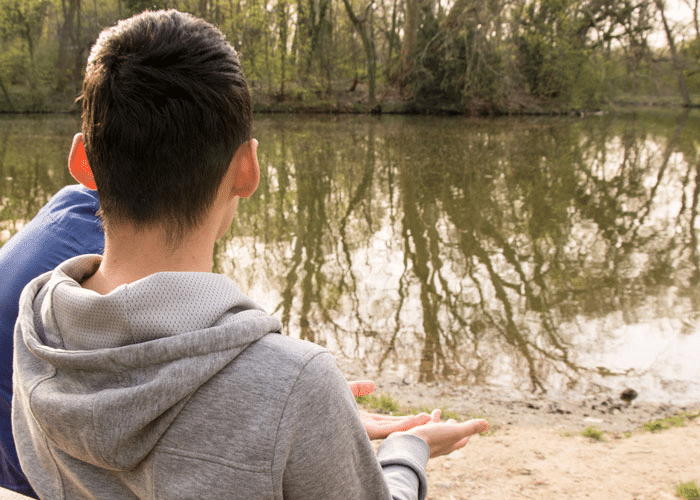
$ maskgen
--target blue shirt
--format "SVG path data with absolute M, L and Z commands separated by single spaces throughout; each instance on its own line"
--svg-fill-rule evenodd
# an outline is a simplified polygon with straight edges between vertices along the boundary
M 26 284 L 38 275 L 54 269 L 57 265 L 74 256 L 92 253 L 102 253 L 104 248 L 104 234 L 97 212 L 99 205 L 96 191 L 91 191 L 81 186 L 66 186 L 56 193 L 31 221 L 0 248 L 0 486 L 28 495 L 36 497 L 20 467 L 12 433 L 11 418 L 13 349 L 13 333 L 18 311 L 19 297 Z

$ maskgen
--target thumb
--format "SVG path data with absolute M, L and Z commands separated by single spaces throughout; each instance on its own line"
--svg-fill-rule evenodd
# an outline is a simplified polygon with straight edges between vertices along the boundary
M 353 381 L 348 383 L 350 387 L 352 393 L 354 397 L 357 397 L 370 394 L 375 391 L 375 385 L 373 381 L 369 380 L 362 380 L 358 381 Z

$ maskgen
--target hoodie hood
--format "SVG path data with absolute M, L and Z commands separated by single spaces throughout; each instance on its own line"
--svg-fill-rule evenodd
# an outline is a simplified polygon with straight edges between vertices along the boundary
M 101 261 L 101 256 L 80 256 L 65 262 L 56 269 L 33 280 L 25 289 L 20 300 L 20 312 L 15 334 L 15 391 L 21 391 L 24 410 L 52 443 L 70 456 L 99 467 L 114 470 L 131 469 L 146 457 L 196 390 L 231 362 L 251 344 L 269 333 L 280 332 L 281 325 L 242 294 L 228 277 L 210 273 L 157 273 L 103 295 L 82 288 L 79 283 L 94 273 Z

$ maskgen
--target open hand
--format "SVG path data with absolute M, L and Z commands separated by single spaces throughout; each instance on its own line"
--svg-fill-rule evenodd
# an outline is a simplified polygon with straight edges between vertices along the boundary
M 420 425 L 430 422 L 431 416 L 425 413 L 407 416 L 394 416 L 370 413 L 371 412 L 360 411 L 360 417 L 370 440 L 383 439 L 387 437 L 394 432 L 406 431 Z M 374 382 L 367 380 L 348 382 L 352 392 L 355 397 L 369 394 L 373 392 L 375 388 Z
M 414 427 L 405 433 L 412 434 L 424 440 L 430 446 L 430 458 L 448 454 L 465 446 L 472 435 L 486 431 L 488 428 L 488 424 L 485 420 L 479 419 L 470 420 L 466 422 L 459 423 L 453 420 L 449 420 L 446 422 L 440 422 L 441 411 L 437 409 L 432 412 L 430 421 L 426 424 Z

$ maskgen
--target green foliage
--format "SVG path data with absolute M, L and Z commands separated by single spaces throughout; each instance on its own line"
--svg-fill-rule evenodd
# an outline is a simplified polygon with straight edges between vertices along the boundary
M 653 54 L 646 41 L 654 13 L 652 3 L 623 0 L 574 2 L 567 0 L 488 1 L 458 0 L 449 4 L 421 3 L 410 73 L 398 75 L 406 20 L 392 0 L 348 0 L 362 28 L 362 37 L 339 0 L 243 0 L 236 2 L 185 0 L 96 0 L 90 4 L 76 0 L 0 0 L 0 84 L 0 110 L 47 110 L 56 102 L 71 102 L 79 92 L 87 51 L 102 28 L 141 10 L 174 7 L 199 15 L 219 26 L 239 52 L 256 99 L 272 108 L 281 102 L 303 102 L 345 99 L 345 109 L 366 109 L 369 77 L 365 39 L 367 34 L 376 58 L 378 95 L 410 95 L 419 107 L 436 107 L 448 111 L 509 111 L 530 105 L 563 109 L 594 108 L 618 98 L 645 94 L 664 99 L 678 94 L 675 74 L 664 54 Z M 678 43 L 690 93 L 700 93 L 700 40 Z M 404 109 L 393 103 L 383 103 L 386 109 Z
M 574 5 L 560 0 L 546 0 L 537 4 L 531 3 L 522 17 L 516 18 L 520 29 L 515 41 L 518 52 L 519 66 L 526 83 L 528 92 L 537 97 L 570 102 L 574 105 L 586 104 L 591 92 L 591 87 L 595 87 L 595 77 L 589 64 L 590 51 L 585 38 L 581 36 L 577 25 Z
M 693 412 L 681 412 L 676 415 L 662 419 L 659 419 L 648 422 L 643 425 L 644 429 L 651 432 L 656 432 L 674 427 L 681 427 L 686 426 L 688 421 L 700 417 L 700 411 Z
M 680 497 L 685 500 L 700 500 L 700 490 L 693 480 L 689 482 L 679 483 L 676 487 L 676 495 Z
M 604 441 L 604 436 L 602 431 L 593 426 L 585 428 L 580 434 L 585 437 L 591 438 L 597 441 Z
M 24 47 L 20 40 L 14 40 L 7 43 L 6 47 L 0 54 L 0 74 L 7 85 L 27 85 L 29 80 L 28 63 L 28 56 Z
M 538 97 L 568 101 L 585 101 L 585 94 L 594 83 L 594 76 L 588 63 L 588 51 L 584 49 L 565 42 L 557 45 L 552 45 L 546 42 L 540 34 L 528 34 L 519 39 L 519 50 L 521 58 L 522 70 L 530 92 Z
M 420 38 L 430 38 L 420 57 L 420 64 L 416 66 L 409 78 L 418 100 L 431 105 L 450 104 L 459 104 L 464 107 L 476 100 L 491 103 L 497 101 L 501 68 L 500 54 L 487 44 L 481 32 L 473 26 L 450 32 L 441 32 L 436 24 L 432 24 L 432 32 L 425 25 Z M 475 44 L 483 45 L 477 52 L 473 48 Z
M 398 401 L 387 394 L 382 393 L 379 397 L 373 394 L 361 396 L 355 398 L 357 403 L 368 406 L 374 410 L 387 414 L 399 413 L 400 407 Z
M 131 15 L 139 13 L 145 10 L 156 10 L 166 8 L 168 4 L 167 0 L 124 0 L 124 4 L 126 8 L 128 13 Z
M 651 432 L 656 432 L 667 429 L 671 427 L 669 424 L 662 420 L 657 420 L 645 423 L 643 426 L 644 429 Z

